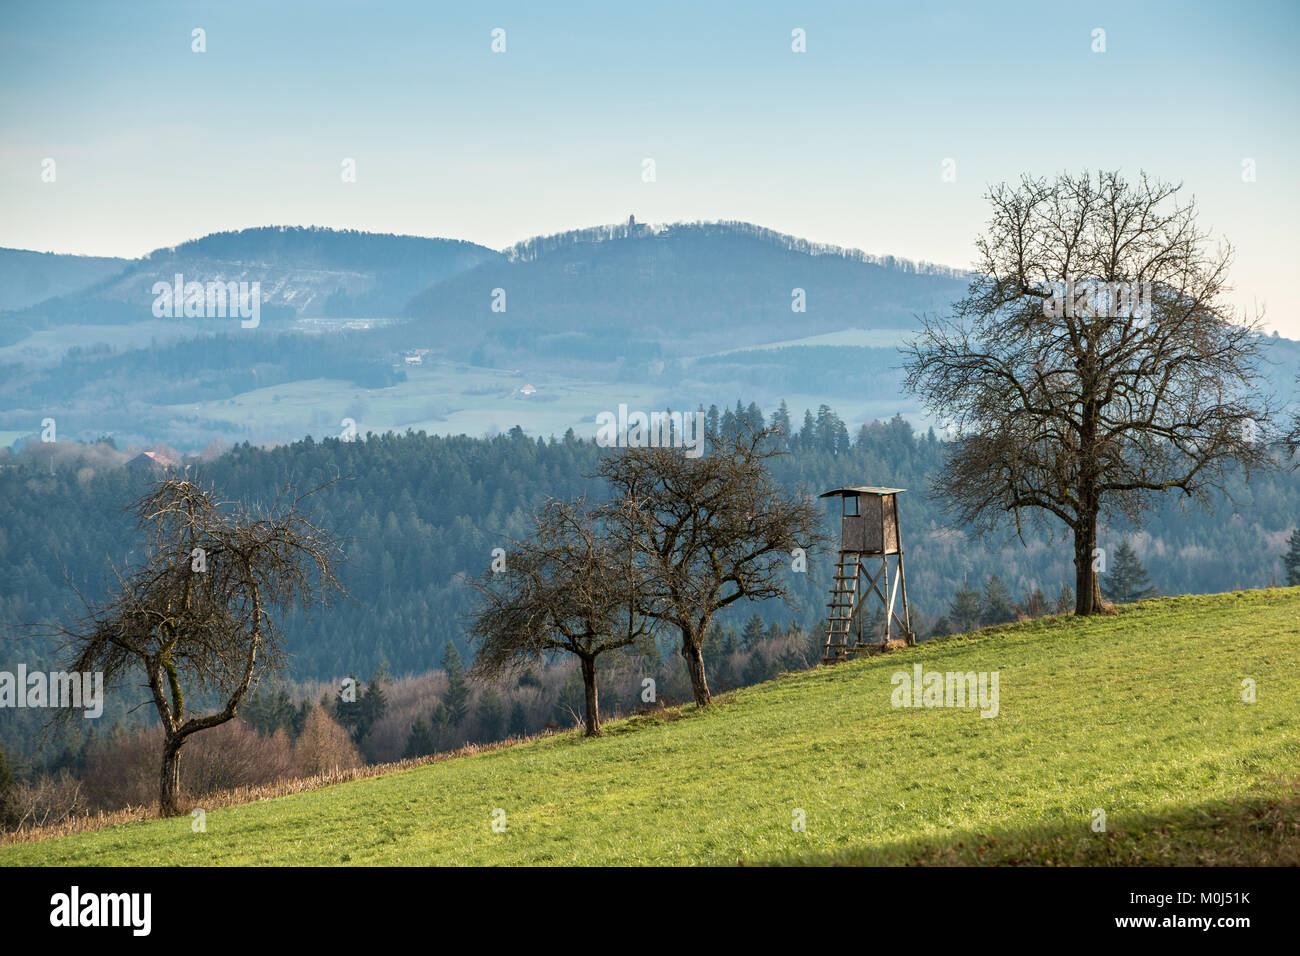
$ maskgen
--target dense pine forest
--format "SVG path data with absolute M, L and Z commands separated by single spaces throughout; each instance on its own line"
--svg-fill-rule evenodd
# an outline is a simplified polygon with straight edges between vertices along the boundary
M 347 561 L 341 573 L 351 597 L 317 620 L 291 620 L 287 628 L 293 678 L 326 679 L 349 673 L 368 674 L 385 661 L 396 675 L 434 669 L 448 641 L 470 660 L 460 629 L 472 596 L 462 576 L 482 572 L 509 537 L 525 537 L 529 517 L 546 498 L 601 497 L 603 488 L 592 476 L 602 449 L 569 433 L 561 439 L 531 439 L 516 429 L 490 439 L 405 433 L 303 441 L 264 450 L 244 444 L 194 469 L 228 498 L 269 505 L 287 487 L 299 493 L 324 485 L 309 501 L 318 518 L 346 541 Z M 909 489 L 900 498 L 910 594 L 923 636 L 931 633 L 964 586 L 982 589 L 995 574 L 1015 603 L 1023 605 L 1038 590 L 1052 603 L 1072 578 L 1071 551 L 1045 527 L 1019 539 L 972 540 L 948 523 L 941 490 L 928 488 L 946 450 L 933 431 L 919 435 L 902 418 L 862 425 L 854 434 L 827 405 L 793 419 L 783 407 L 766 422 L 756 404 L 708 411 L 707 424 L 712 433 L 737 421 L 780 425 L 789 436 L 772 468 L 779 481 L 812 494 L 847 484 L 885 484 Z M 0 620 L 16 659 L 52 664 L 55 645 L 30 624 L 65 622 L 80 610 L 77 590 L 92 600 L 101 596 L 114 568 L 130 564 L 134 539 L 125 509 L 157 475 L 98 463 L 90 445 L 80 463 L 53 465 L 38 443 L 0 460 L 0 549 L 6 554 L 9 577 L 0 599 Z M 1101 534 L 1101 547 L 1112 550 L 1127 540 L 1161 594 L 1198 593 L 1264 586 L 1284 579 L 1280 558 L 1300 507 L 1300 476 L 1283 468 L 1233 488 L 1233 501 L 1219 500 L 1210 513 L 1167 496 L 1140 529 L 1116 524 Z M 733 613 L 737 626 L 756 610 L 765 620 L 817 628 L 833 559 L 825 553 L 811 558 L 806 574 L 790 572 L 799 608 L 744 606 Z M 827 534 L 835 530 L 827 508 Z

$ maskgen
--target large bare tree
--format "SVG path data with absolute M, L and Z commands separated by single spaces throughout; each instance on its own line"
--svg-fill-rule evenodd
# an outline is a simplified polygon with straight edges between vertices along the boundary
M 1195 202 L 1179 198 L 1180 187 L 1141 177 L 1129 183 L 1115 171 L 999 184 L 988 193 L 993 215 L 979 242 L 974 280 L 950 318 L 928 316 L 907 362 L 908 383 L 930 413 L 955 430 L 953 450 L 933 486 L 962 521 L 985 533 L 1009 518 L 1018 534 L 1026 521 L 1055 515 L 1073 537 L 1077 614 L 1093 614 L 1103 608 L 1095 565 L 1098 517 L 1121 515 L 1137 521 L 1156 493 L 1174 490 L 1204 500 L 1234 464 L 1249 469 L 1269 462 L 1264 436 L 1272 418 L 1267 401 L 1255 395 L 1259 382 L 1259 319 L 1236 319 L 1223 300 L 1232 251 L 1225 243 L 1211 248 L 1208 233 L 1198 226 Z
M 612 497 L 607 516 L 616 534 L 643 564 L 637 595 L 639 612 L 679 631 L 681 653 L 691 679 L 696 705 L 707 706 L 711 700 L 703 659 L 704 640 L 715 614 L 743 599 L 778 599 L 790 603 L 788 586 L 797 548 L 808 558 L 821 546 L 821 511 L 808 496 L 787 491 L 772 479 L 766 463 L 780 452 L 773 447 L 770 430 L 739 429 L 714 439 L 708 454 L 691 459 L 679 448 L 630 448 L 602 458 L 597 473 L 610 484 Z
M 160 773 L 160 814 L 181 814 L 181 755 L 186 741 L 194 734 L 231 720 L 256 678 L 282 664 L 283 652 L 277 614 L 326 600 L 341 589 L 334 570 L 340 551 L 337 541 L 302 515 L 300 498 L 264 513 L 217 500 L 213 494 L 187 479 L 165 479 L 136 503 L 133 509 L 146 542 L 143 565 L 128 573 L 118 573 L 116 591 L 106 603 L 91 608 L 81 623 L 64 631 L 73 672 L 103 672 L 106 687 L 142 673 L 165 734 Z M 194 698 L 221 701 L 219 707 L 194 712 Z
M 652 635 L 658 623 L 637 612 L 636 597 L 641 573 L 635 552 L 613 539 L 602 516 L 581 499 L 575 502 L 549 501 L 536 516 L 533 532 L 528 541 L 512 541 L 506 551 L 504 571 L 489 571 L 474 583 L 483 597 L 469 619 L 468 632 L 479 647 L 471 673 L 478 679 L 490 680 L 555 651 L 577 656 L 585 688 L 585 729 L 588 737 L 601 733 L 596 669 L 598 656 L 632 645 Z

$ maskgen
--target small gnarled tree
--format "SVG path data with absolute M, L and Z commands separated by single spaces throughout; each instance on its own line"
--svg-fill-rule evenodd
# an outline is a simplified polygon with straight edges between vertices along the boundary
M 711 699 L 703 658 L 704 640 L 716 615 L 739 601 L 777 599 L 791 605 L 789 585 L 795 551 L 800 548 L 807 559 L 824 544 L 821 528 L 822 512 L 808 495 L 786 490 L 773 479 L 767 467 L 769 459 L 784 453 L 773 446 L 774 430 L 740 427 L 712 438 L 707 456 L 691 458 L 680 449 L 663 447 L 629 448 L 602 458 L 597 471 L 613 491 L 606 515 L 622 550 L 635 553 L 643 570 L 635 598 L 641 614 L 676 630 L 680 636 L 680 652 L 690 677 L 696 704 L 704 708 Z
M 334 570 L 341 552 L 337 541 L 302 515 L 300 498 L 264 513 L 216 500 L 212 493 L 185 479 L 165 479 L 134 505 L 134 512 L 146 543 L 144 564 L 127 574 L 118 573 L 115 593 L 72 628 L 63 629 L 72 671 L 103 673 L 106 687 L 142 673 L 164 732 L 159 791 L 160 813 L 165 816 L 181 814 L 181 756 L 186 741 L 194 734 L 229 721 L 258 677 L 283 665 L 283 649 L 277 617 L 290 610 L 324 602 L 342 591 Z M 193 699 L 221 701 L 221 707 L 194 714 Z
M 994 211 L 986 234 L 978 240 L 975 276 L 951 318 L 926 317 L 923 332 L 909 345 L 908 384 L 931 414 L 955 430 L 952 453 L 932 486 L 961 521 L 988 533 L 1009 517 L 1020 534 L 1023 521 L 1055 516 L 1073 536 L 1077 615 L 1103 610 L 1095 562 L 1098 516 L 1122 515 L 1136 522 L 1157 493 L 1173 490 L 1205 500 L 1233 465 L 1249 470 L 1271 463 L 1265 438 L 1273 412 L 1259 395 L 1259 319 L 1236 320 L 1223 300 L 1232 250 L 1225 244 L 1211 250 L 1192 201 L 1179 201 L 1179 187 L 1150 180 L 1126 181 L 1115 171 L 998 185 L 988 195 Z
M 609 533 L 607 521 L 582 499 L 574 502 L 550 501 L 539 511 L 530 540 L 510 542 L 504 572 L 489 571 L 474 583 L 483 597 L 469 620 L 468 632 L 479 648 L 471 674 L 480 680 L 490 680 L 554 652 L 565 652 L 578 658 L 585 690 L 585 735 L 600 735 L 600 716 L 596 675 L 598 657 L 652 637 L 657 622 L 639 613 L 635 603 L 642 572 L 635 550 L 620 546 Z

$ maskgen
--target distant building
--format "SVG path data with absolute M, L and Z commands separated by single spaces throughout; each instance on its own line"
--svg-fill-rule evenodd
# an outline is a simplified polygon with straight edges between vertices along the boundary
M 177 466 L 177 462 L 162 453 L 150 451 L 146 451 L 127 461 L 126 467 L 135 470 L 160 471 Z
M 409 355 L 405 356 L 405 364 L 410 365 L 422 365 L 422 356 L 417 354 L 415 355 Z
M 537 390 L 535 387 L 530 384 L 526 384 L 519 389 L 520 393 L 527 396 L 535 394 Z

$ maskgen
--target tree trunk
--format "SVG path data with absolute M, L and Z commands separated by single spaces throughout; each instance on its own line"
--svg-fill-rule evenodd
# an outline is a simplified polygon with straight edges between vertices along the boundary
M 1094 552 L 1096 548 L 1096 512 L 1089 516 L 1083 518 L 1075 530 L 1076 600 L 1076 615 L 1088 615 L 1101 613 L 1104 609 L 1099 583 L 1099 578 L 1094 566 Z
M 581 662 L 581 670 L 585 688 L 585 733 L 589 738 L 600 734 L 600 725 L 596 679 L 596 662 L 595 657 L 582 657 Z
M 160 777 L 160 815 L 166 817 L 182 815 L 183 811 L 180 806 L 181 782 L 181 751 L 185 739 L 169 737 L 165 740 Z
M 707 681 L 700 643 L 693 634 L 683 630 L 681 653 L 687 667 L 691 679 L 693 692 L 696 704 L 700 707 L 707 707 L 712 700 Z

